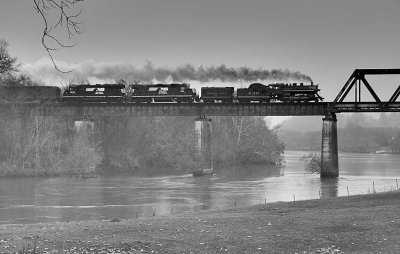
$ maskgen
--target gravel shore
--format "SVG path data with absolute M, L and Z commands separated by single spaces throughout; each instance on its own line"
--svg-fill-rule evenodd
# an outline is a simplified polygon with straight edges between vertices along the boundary
M 0 253 L 164 253 L 359 253 L 400 253 L 400 191 L 384 193 L 292 202 L 283 202 L 219 211 L 206 211 L 124 220 L 116 219 L 104 221 L 90 221 L 0 225 Z

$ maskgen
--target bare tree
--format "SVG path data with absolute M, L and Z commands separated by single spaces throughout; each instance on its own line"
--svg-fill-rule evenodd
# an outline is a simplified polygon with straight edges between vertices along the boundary
M 232 122 L 237 132 L 237 136 L 236 143 L 233 156 L 233 162 L 235 163 L 237 159 L 237 157 L 240 147 L 244 145 L 243 142 L 244 136 L 250 137 L 248 136 L 250 135 L 246 132 L 254 125 L 254 121 L 251 121 L 254 119 L 250 119 L 245 117 L 232 117 Z
M 17 58 L 15 57 L 11 57 L 8 51 L 8 45 L 9 45 L 7 41 L 3 39 L 0 39 L 0 80 L 1 80 L 10 75 L 13 73 L 18 71 L 18 67 Z
M 33 0 L 35 10 L 39 13 L 43 20 L 44 28 L 41 41 L 43 46 L 47 52 L 56 70 L 63 73 L 71 72 L 69 71 L 62 71 L 56 64 L 53 56 L 53 52 L 62 48 L 69 48 L 75 46 L 77 43 L 70 44 L 64 43 L 61 38 L 62 34 L 69 40 L 74 36 L 83 33 L 83 29 L 81 24 L 78 19 L 82 11 L 80 4 L 85 0 Z

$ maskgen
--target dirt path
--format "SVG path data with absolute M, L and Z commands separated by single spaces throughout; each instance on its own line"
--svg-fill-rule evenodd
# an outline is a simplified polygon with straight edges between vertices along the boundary
M 37 253 L 150 253 L 309 253 L 332 246 L 331 250 L 322 253 L 357 253 L 400 253 L 400 191 L 386 193 L 283 203 L 276 203 L 230 210 L 201 212 L 125 220 L 68 222 L 48 224 L 14 225 L 0 225 L 0 253 L 14 253 L 20 251 L 27 253 L 33 249 Z

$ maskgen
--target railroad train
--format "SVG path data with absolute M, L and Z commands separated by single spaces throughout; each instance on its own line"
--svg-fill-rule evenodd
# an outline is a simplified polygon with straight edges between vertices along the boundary
M 20 102 L 35 102 L 56 101 L 60 101 L 61 88 L 53 86 L 0 86 L 0 102 L 13 102 L 11 103 Z
M 86 84 L 76 85 L 70 85 L 63 92 L 59 87 L 51 86 L 4 86 L 0 87 L 0 102 L 4 101 L 33 102 L 86 103 L 152 103 L 165 102 L 188 103 L 198 102 L 209 103 L 249 103 L 253 102 L 262 103 L 271 103 L 275 102 L 292 103 L 317 102 L 324 100 L 318 93 L 320 89 L 312 83 L 309 85 L 293 83 L 289 84 L 280 83 L 276 83 L 265 85 L 261 83 L 253 83 L 246 88 L 222 87 L 201 87 L 201 97 L 188 83 L 174 83 L 172 84 L 133 84 L 129 85 L 119 84 L 104 84 L 90 85 Z

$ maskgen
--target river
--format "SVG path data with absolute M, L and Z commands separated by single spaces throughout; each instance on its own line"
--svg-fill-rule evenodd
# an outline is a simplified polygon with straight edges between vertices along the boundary
M 89 220 L 91 219 L 108 220 L 115 218 L 123 219 L 166 214 L 175 214 L 189 211 L 230 208 L 235 206 L 240 207 L 268 202 L 302 200 L 379 192 L 397 189 L 397 177 L 400 182 L 400 154 L 369 154 L 339 153 L 340 178 L 321 180 L 319 175 L 305 174 L 303 163 L 299 158 L 308 152 L 290 151 L 285 151 L 286 165 L 281 167 L 254 166 L 246 168 L 232 168 L 220 170 L 214 176 L 194 177 L 190 174 L 173 176 L 151 177 L 101 177 L 93 179 L 39 178 L 12 178 L 0 179 L 0 223 L 29 223 L 63 221 Z

